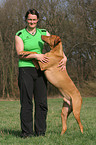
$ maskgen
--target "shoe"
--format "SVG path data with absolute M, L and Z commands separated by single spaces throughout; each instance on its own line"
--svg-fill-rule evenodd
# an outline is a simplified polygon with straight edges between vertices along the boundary
M 26 139 L 24 138 L 31 137 L 33 136 L 33 134 L 21 133 L 20 137 Z
M 45 136 L 45 133 L 39 133 L 37 134 L 36 132 L 35 136 L 39 137 L 40 136 Z

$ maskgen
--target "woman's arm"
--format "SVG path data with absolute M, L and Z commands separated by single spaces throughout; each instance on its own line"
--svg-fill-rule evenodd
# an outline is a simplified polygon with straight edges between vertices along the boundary
M 65 71 L 66 67 L 67 57 L 65 55 L 63 51 L 63 54 L 64 58 L 60 61 L 58 66 L 62 72 L 64 69 Z
M 19 36 L 15 36 L 15 45 L 17 54 L 19 57 L 19 53 L 24 50 L 24 45 L 22 40 Z
M 49 62 L 48 61 L 48 57 L 44 57 L 46 56 L 43 54 L 30 54 L 26 56 L 25 56 L 22 54 L 21 56 L 20 52 L 23 51 L 24 51 L 24 45 L 22 40 L 19 36 L 15 36 L 15 45 L 17 53 L 17 55 L 18 55 L 20 59 L 26 60 L 30 60 L 35 59 L 41 61 L 43 63 Z
M 20 59 L 29 60 L 35 58 L 36 58 L 36 54 L 31 54 L 27 56 L 25 56 L 22 54 L 21 56 L 20 52 L 23 51 L 24 51 L 24 45 L 22 40 L 19 36 L 15 36 L 15 44 L 17 55 L 18 55 Z
M 46 36 L 50 36 L 51 35 L 47 30 L 46 35 Z

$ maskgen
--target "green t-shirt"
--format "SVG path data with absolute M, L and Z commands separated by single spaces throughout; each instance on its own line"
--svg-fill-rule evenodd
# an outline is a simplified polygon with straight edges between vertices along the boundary
M 24 51 L 38 52 L 36 53 L 41 54 L 43 49 L 44 43 L 44 41 L 42 41 L 41 36 L 42 35 L 46 35 L 46 30 L 44 29 L 40 29 L 36 28 L 36 32 L 35 35 L 31 35 L 26 29 L 27 28 L 25 28 L 21 30 L 16 33 L 16 35 L 20 37 L 23 41 L 24 45 Z M 33 63 L 32 64 L 32 60 L 23 60 L 19 59 L 19 67 L 35 67 Z

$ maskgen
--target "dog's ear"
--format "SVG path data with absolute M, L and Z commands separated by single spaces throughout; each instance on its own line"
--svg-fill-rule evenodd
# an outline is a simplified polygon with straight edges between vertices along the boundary
M 56 46 L 60 41 L 61 43 L 61 40 L 59 36 L 56 36 L 56 37 L 54 41 L 54 46 Z

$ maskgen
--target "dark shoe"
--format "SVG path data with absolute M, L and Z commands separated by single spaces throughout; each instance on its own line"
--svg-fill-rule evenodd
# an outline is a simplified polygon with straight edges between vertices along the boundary
M 26 139 L 24 138 L 31 137 L 34 135 L 32 134 L 21 133 L 20 137 Z
M 39 137 L 40 136 L 45 136 L 45 133 L 37 133 L 39 134 L 35 134 L 35 136 Z

